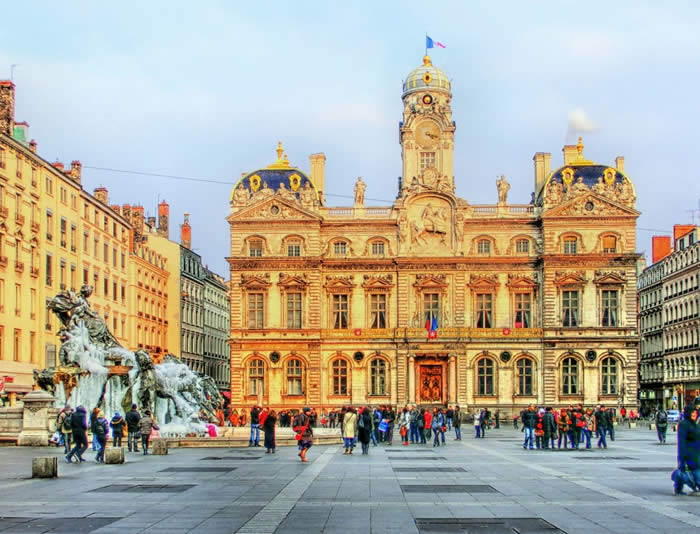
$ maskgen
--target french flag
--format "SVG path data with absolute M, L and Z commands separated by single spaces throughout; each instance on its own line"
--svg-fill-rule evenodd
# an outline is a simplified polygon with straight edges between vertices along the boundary
M 440 42 L 438 41 L 434 41 L 433 39 L 426 35 L 426 49 L 429 48 L 439 47 L 442 48 L 446 48 L 446 46 Z

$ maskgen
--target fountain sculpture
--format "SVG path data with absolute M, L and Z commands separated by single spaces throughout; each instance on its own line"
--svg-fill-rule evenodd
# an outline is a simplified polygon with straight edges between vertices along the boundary
M 215 411 L 221 406 L 223 400 L 213 380 L 207 376 L 199 376 L 172 354 L 166 355 L 161 363 L 156 363 L 146 351 L 139 349 L 134 353 L 122 347 L 97 312 L 91 309 L 88 300 L 93 290 L 92 286 L 84 285 L 78 294 L 71 290 L 61 292 L 49 302 L 48 308 L 57 315 L 62 325 L 58 333 L 61 343 L 57 367 L 34 371 L 35 383 L 55 396 L 57 408 L 68 402 L 73 406 L 82 405 L 89 411 L 99 406 L 110 419 L 116 410 L 124 413 L 130 409 L 132 403 L 136 403 L 141 410 L 150 409 L 160 425 L 162 433 L 172 435 L 206 431 L 206 423 L 216 421 Z

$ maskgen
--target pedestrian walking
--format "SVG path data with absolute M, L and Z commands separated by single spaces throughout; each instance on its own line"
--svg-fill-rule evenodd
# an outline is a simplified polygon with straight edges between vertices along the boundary
M 388 445 L 391 446 L 393 441 L 393 434 L 396 417 L 396 413 L 391 405 L 385 408 L 387 409 L 384 412 L 384 419 L 387 423 L 388 427 L 385 435 L 385 439 Z
M 523 445 L 523 448 L 533 450 L 534 446 L 535 431 L 538 420 L 538 416 L 534 405 L 530 404 L 527 410 L 523 413 L 522 420 L 525 437 Z
M 92 436 L 91 446 L 93 451 L 98 451 L 98 444 L 95 439 L 95 423 L 99 409 L 97 406 L 92 411 L 89 418 L 89 424 L 90 432 Z
M 455 431 L 455 440 L 461 441 L 461 414 L 459 404 L 455 408 L 453 415 L 453 424 Z
M 444 447 L 445 443 L 445 439 L 444 435 L 446 430 L 446 423 L 444 414 L 442 409 L 437 409 L 436 408 L 437 412 L 433 414 L 432 423 L 432 428 L 434 435 L 433 447 L 440 446 L 440 438 Z
M 565 449 L 569 448 L 568 447 L 568 443 L 570 435 L 571 420 L 566 408 L 562 408 L 557 419 L 558 435 L 557 448 L 561 448 L 563 439 Z M 573 442 L 572 445 L 573 448 Z
M 421 408 L 418 415 L 417 424 L 417 431 L 419 439 L 420 444 L 426 444 L 425 428 L 426 418 L 425 420 L 426 413 L 425 409 Z
M 453 423 L 454 410 L 449 405 L 445 413 L 446 416 L 447 426 L 448 431 L 452 429 Z
M 250 412 L 250 440 L 249 445 L 250 447 L 254 446 L 259 447 L 260 430 L 259 426 L 260 420 L 259 420 L 261 409 L 257 406 L 253 406 Z
M 424 410 L 424 418 L 425 422 L 424 429 L 424 438 L 423 443 L 427 443 L 431 438 L 433 414 L 428 410 Z
M 599 409 L 595 412 L 594 417 L 594 423 L 595 429 L 598 433 L 599 438 L 597 446 L 599 448 L 603 448 L 607 449 L 606 434 L 607 431 L 608 417 L 606 413 L 606 409 L 604 405 L 600 405 Z
M 344 454 L 349 455 L 353 454 L 353 450 L 355 447 L 355 443 L 357 423 L 357 415 L 353 407 L 348 407 L 343 418 L 343 425 L 342 434 L 344 441 L 345 450 Z
M 276 449 L 275 428 L 277 417 L 275 410 L 270 410 L 267 414 L 262 425 L 264 436 L 264 446 L 266 449 L 266 454 L 274 454 Z
M 155 422 L 152 418 L 150 410 L 145 410 L 144 415 L 139 421 L 138 426 L 138 430 L 141 436 L 141 440 L 143 452 L 143 456 L 148 454 L 148 449 L 151 432 L 155 429 L 155 430 L 159 430 L 160 428 Z
M 365 455 L 369 454 L 369 445 L 372 433 L 372 417 L 369 408 L 365 405 L 359 412 L 357 420 L 357 428 L 358 426 L 357 436 L 362 448 L 362 454 Z
M 551 443 L 551 449 L 554 449 L 557 430 L 557 427 L 553 412 L 551 407 L 546 407 L 544 415 L 542 416 L 543 436 L 543 445 L 544 449 L 549 449 Z
M 679 425 L 677 431 L 677 460 L 678 468 L 672 476 L 674 483 L 674 494 L 678 495 L 683 494 L 684 485 L 688 485 L 693 491 L 700 491 L 700 428 L 697 423 L 698 417 L 698 412 L 693 405 L 687 405 L 684 410 L 683 419 Z
M 104 463 L 104 457 L 108 432 L 108 423 L 103 413 L 99 408 L 95 414 L 93 436 L 93 443 L 97 442 L 97 453 L 95 457 L 97 463 Z
M 480 438 L 481 436 L 481 431 L 480 429 L 482 413 L 478 411 L 474 414 L 473 419 L 473 423 L 475 430 L 475 438 Z
M 591 443 L 593 420 L 593 410 L 589 408 L 586 411 L 583 416 L 583 420 L 582 433 L 586 443 L 586 449 L 591 449 Z
M 298 443 L 299 453 L 298 455 L 302 462 L 308 462 L 306 456 L 313 443 L 313 430 L 310 423 L 310 407 L 303 407 L 301 413 L 296 418 L 294 422 L 294 429 L 296 433 L 296 438 Z
M 128 451 L 139 452 L 138 447 L 138 443 L 140 438 L 138 428 L 141 417 L 136 404 L 132 404 L 131 410 L 126 415 L 126 419 L 128 435 Z
M 416 444 L 420 442 L 419 431 L 419 422 L 420 412 L 414 404 L 410 410 L 410 423 L 409 425 L 410 441 L 412 444 Z
M 654 416 L 655 424 L 659 441 L 662 444 L 666 443 L 666 436 L 668 424 L 668 417 L 666 412 L 660 404 Z
M 121 447 L 122 445 L 123 432 L 126 422 L 119 412 L 115 412 L 115 413 L 109 424 L 110 428 L 112 429 L 113 443 L 112 447 Z
M 63 441 L 65 454 L 67 454 L 71 449 L 72 423 L 71 425 L 73 411 L 70 405 L 66 404 L 57 417 L 56 424 L 56 428 L 59 432 Z
M 86 420 L 86 409 L 82 406 L 78 406 L 72 415 L 71 419 L 72 431 L 72 435 L 74 446 L 66 456 L 66 461 L 71 464 L 73 456 L 81 463 L 86 461 L 82 456 L 88 447 L 87 438 L 87 430 L 88 426 Z

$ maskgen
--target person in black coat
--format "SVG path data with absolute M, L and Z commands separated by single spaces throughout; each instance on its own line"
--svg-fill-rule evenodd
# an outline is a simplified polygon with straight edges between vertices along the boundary
M 687 405 L 684 410 L 683 419 L 678 426 L 677 433 L 677 457 L 678 469 L 683 472 L 686 467 L 692 472 L 696 486 L 690 488 L 696 492 L 700 483 L 700 428 L 697 423 L 698 417 L 698 412 L 693 405 Z M 689 483 L 677 478 L 674 482 L 674 494 L 682 494 L 684 483 Z
M 369 408 L 365 406 L 363 407 L 358 415 L 358 440 L 362 446 L 362 454 L 365 455 L 369 453 L 369 444 L 371 439 L 372 427 L 372 417 Z
M 93 438 L 97 444 L 97 453 L 95 458 L 97 463 L 104 463 L 104 455 L 106 446 L 106 442 L 108 434 L 108 423 L 102 411 L 98 409 L 95 415 L 95 418 L 93 424 Z
M 122 445 L 123 430 L 126 425 L 124 418 L 118 413 L 120 412 L 116 412 L 110 422 L 110 427 L 112 428 L 113 440 L 113 447 L 121 447 Z
M 71 419 L 72 433 L 74 444 L 74 446 L 65 458 L 68 463 L 72 463 L 73 456 L 75 456 L 79 462 L 84 462 L 82 455 L 88 447 L 87 438 L 87 432 L 86 411 L 83 406 L 78 406 L 73 414 Z
M 141 417 L 136 404 L 132 404 L 132 408 L 126 415 L 126 420 L 128 435 L 128 451 L 139 452 L 138 446 L 139 436 L 138 428 Z
M 264 446 L 266 449 L 266 454 L 275 453 L 276 446 L 275 437 L 275 424 L 277 420 L 276 412 L 274 410 L 270 410 L 270 411 L 265 418 L 262 427 L 264 434 Z
M 543 435 L 543 448 L 548 450 L 551 442 L 551 448 L 554 449 L 554 447 L 557 431 L 557 425 L 552 411 L 552 407 L 547 407 L 543 416 L 542 415 Z

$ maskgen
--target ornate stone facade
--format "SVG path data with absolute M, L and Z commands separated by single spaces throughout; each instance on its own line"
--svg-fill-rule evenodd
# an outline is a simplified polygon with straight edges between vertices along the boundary
M 619 158 L 614 168 L 584 160 L 582 143 L 564 148 L 564 166 L 550 173 L 550 154 L 535 154 L 535 191 L 531 204 L 508 204 L 508 179 L 498 179 L 496 205 L 474 205 L 456 196 L 453 163 L 454 135 L 449 78 L 425 57 L 423 65 L 408 75 L 403 92 L 404 113 L 400 128 L 403 168 L 397 199 L 389 206 L 365 207 L 365 189 L 373 186 L 359 179 L 354 188 L 353 207 L 326 207 L 323 196 L 325 186 L 324 159 L 313 154 L 310 175 L 289 164 L 280 144 L 276 163 L 244 175 L 232 190 L 230 215 L 231 391 L 233 405 L 268 404 L 277 408 L 307 405 L 329 409 L 345 404 L 455 404 L 517 410 L 531 402 L 556 406 L 574 403 L 636 405 L 636 336 L 635 313 L 636 261 L 634 190 Z

